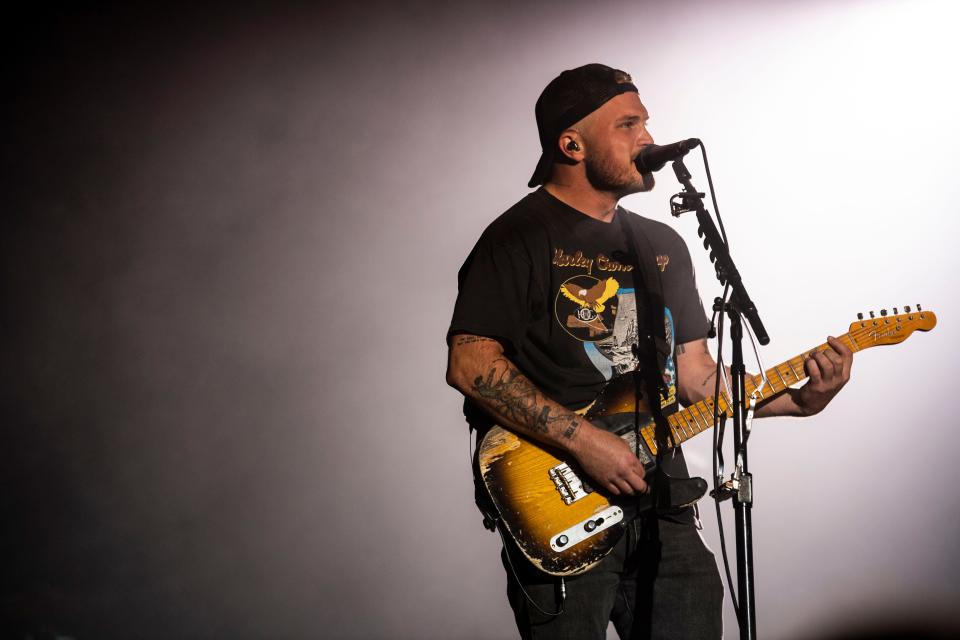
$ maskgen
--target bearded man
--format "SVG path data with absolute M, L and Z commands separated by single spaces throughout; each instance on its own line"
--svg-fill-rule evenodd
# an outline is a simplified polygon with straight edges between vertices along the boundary
M 653 143 L 648 113 L 629 74 L 597 63 L 562 72 L 543 90 L 534 109 L 543 152 L 528 186 L 537 187 L 489 225 L 459 271 L 459 292 L 448 334 L 448 383 L 466 395 L 465 414 L 480 439 L 494 423 L 570 456 L 588 477 L 592 487 L 614 498 L 648 492 L 644 467 L 627 442 L 575 412 L 590 404 L 609 380 L 644 366 L 637 358 L 638 308 L 646 308 L 651 283 L 642 284 L 643 270 L 623 259 L 636 246 L 649 254 L 638 259 L 655 265 L 656 289 L 661 292 L 667 355 L 656 374 L 663 382 L 661 411 L 666 415 L 714 394 L 716 365 L 707 348 L 708 323 L 695 283 L 689 252 L 680 236 L 668 226 L 619 208 L 621 197 L 654 188 L 653 175 L 640 173 L 634 162 L 644 147 Z M 610 554 L 589 571 L 562 580 L 534 568 L 506 535 L 502 557 L 507 574 L 508 596 L 522 638 L 577 639 L 604 638 L 610 620 L 622 638 L 721 638 L 723 588 L 713 554 L 703 545 L 692 508 L 650 511 L 631 521 Z M 811 415 L 822 410 L 848 380 L 853 355 L 841 342 L 829 337 L 830 350 L 818 352 L 805 362 L 809 383 L 770 399 L 758 409 L 756 416 Z M 679 446 L 659 466 L 672 477 L 689 476 Z M 477 503 L 492 520 L 497 519 L 480 486 Z

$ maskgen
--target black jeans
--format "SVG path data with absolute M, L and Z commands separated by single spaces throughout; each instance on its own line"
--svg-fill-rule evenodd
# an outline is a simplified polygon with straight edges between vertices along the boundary
M 522 639 L 578 640 L 605 639 L 608 622 L 612 621 L 621 639 L 717 639 L 722 637 L 722 614 L 723 586 L 713 554 L 705 546 L 695 526 L 663 518 L 643 517 L 631 522 L 620 541 L 604 560 L 586 573 L 566 579 L 566 597 L 563 614 L 555 616 L 546 615 L 531 604 L 520 589 L 504 553 L 503 561 L 508 575 L 508 595 Z M 559 602 L 559 579 L 540 572 L 527 562 L 516 548 L 510 547 L 510 558 L 524 589 L 540 608 L 547 612 L 556 612 Z

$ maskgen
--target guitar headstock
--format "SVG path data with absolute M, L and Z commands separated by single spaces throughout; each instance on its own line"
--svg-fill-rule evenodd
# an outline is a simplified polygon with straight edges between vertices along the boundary
M 910 306 L 906 306 L 903 313 L 899 313 L 897 308 L 893 307 L 893 314 L 889 314 L 886 309 L 881 310 L 879 317 L 871 311 L 868 318 L 864 318 L 862 313 L 858 314 L 858 321 L 851 324 L 849 328 L 849 335 L 859 348 L 881 345 L 897 344 L 907 339 L 915 330 L 928 331 L 935 327 L 937 321 L 934 313 L 927 310 L 922 310 L 918 304 L 916 310 L 912 311 Z

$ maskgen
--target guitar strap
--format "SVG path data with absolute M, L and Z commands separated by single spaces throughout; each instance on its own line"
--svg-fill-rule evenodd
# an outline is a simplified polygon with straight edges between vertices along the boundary
M 656 262 L 656 253 L 648 237 L 639 224 L 630 224 L 628 211 L 619 208 L 617 213 L 627 250 L 625 263 L 633 266 L 637 321 L 637 341 L 633 348 L 639 364 L 639 375 L 634 372 L 636 403 L 635 430 L 639 431 L 639 416 L 640 399 L 645 396 L 650 400 L 647 404 L 655 423 L 655 440 L 657 444 L 657 460 L 659 469 L 661 459 L 668 447 L 669 426 L 661 408 L 661 398 L 666 396 L 667 389 L 662 375 L 668 358 L 672 356 L 665 329 L 665 306 L 659 268 Z M 641 443 L 639 433 L 635 433 L 637 446 Z

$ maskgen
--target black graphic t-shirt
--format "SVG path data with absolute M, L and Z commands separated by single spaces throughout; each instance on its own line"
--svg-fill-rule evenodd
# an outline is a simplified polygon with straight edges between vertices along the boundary
M 459 293 L 448 335 L 467 333 L 499 339 L 512 362 L 550 398 L 573 410 L 587 406 L 609 380 L 637 367 L 632 348 L 637 336 L 637 299 L 634 288 L 634 266 L 625 263 L 626 243 L 618 217 L 626 215 L 631 228 L 638 228 L 653 248 L 664 298 L 666 336 L 672 355 L 676 345 L 706 337 L 709 325 L 696 287 L 689 254 L 681 237 L 670 227 L 618 208 L 612 223 L 598 221 L 564 204 L 541 188 L 522 199 L 487 227 L 459 272 Z M 672 356 L 667 359 L 663 373 L 666 390 L 664 411 L 669 414 L 676 409 L 676 363 Z M 467 402 L 466 415 L 482 433 L 490 423 Z M 681 460 L 675 460 L 670 473 L 687 475 Z

